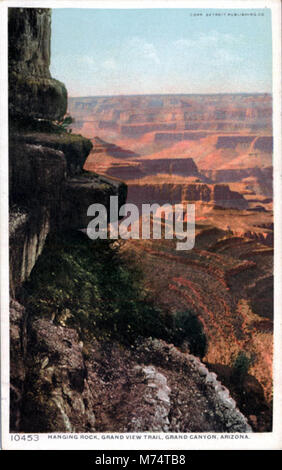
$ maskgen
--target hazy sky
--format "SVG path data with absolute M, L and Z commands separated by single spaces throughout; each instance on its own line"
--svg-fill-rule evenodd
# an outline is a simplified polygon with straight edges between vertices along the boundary
M 51 68 L 52 75 L 66 84 L 70 96 L 164 93 L 271 92 L 272 71 L 271 34 L 271 13 L 269 9 L 251 10 L 214 10 L 176 9 L 53 9 L 52 19 Z M 230 13 L 253 13 L 257 16 L 229 16 Z M 193 16 L 201 12 L 203 16 Z M 221 13 L 220 17 L 214 14 Z

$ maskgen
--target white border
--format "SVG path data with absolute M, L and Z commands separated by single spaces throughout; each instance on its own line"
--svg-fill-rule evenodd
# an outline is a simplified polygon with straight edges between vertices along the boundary
M 26 450 L 76 449 L 81 450 L 148 450 L 152 449 L 167 450 L 245 450 L 282 449 L 282 348 L 281 287 L 282 235 L 281 212 L 282 187 L 281 135 L 281 0 L 218 0 L 214 2 L 208 1 L 178 0 L 149 1 L 145 0 L 105 0 L 101 1 L 91 0 L 40 0 L 20 1 L 0 0 L 0 25 L 1 43 L 0 66 L 1 73 L 0 84 L 0 101 L 1 111 L 0 115 L 1 187 L 1 201 L 0 212 L 1 234 L 0 254 L 1 268 L 1 356 L 2 360 L 1 377 L 2 445 L 3 449 Z M 274 148 L 273 160 L 274 168 L 274 215 L 275 225 L 274 240 L 275 244 L 274 291 L 275 320 L 274 337 L 274 395 L 273 432 L 248 434 L 248 439 L 236 439 L 234 433 L 229 439 L 221 439 L 225 434 L 201 433 L 184 434 L 150 433 L 146 435 L 161 437 L 159 439 L 151 439 L 143 437 L 142 440 L 126 439 L 135 434 L 72 434 L 73 438 L 63 439 L 70 434 L 60 434 L 61 439 L 51 439 L 52 434 L 29 435 L 31 439 L 39 435 L 39 440 L 11 441 L 16 436 L 9 433 L 9 327 L 8 316 L 9 308 L 8 231 L 8 121 L 7 88 L 7 7 L 79 8 L 127 9 L 154 8 L 188 8 L 247 9 L 270 8 L 272 12 L 273 58 L 273 114 Z M 186 439 L 168 439 L 167 436 L 190 436 Z M 120 439 L 104 439 L 103 436 L 120 436 Z M 201 440 L 193 438 L 192 436 L 202 436 Z M 217 439 L 208 439 L 213 435 L 217 435 Z M 82 437 L 88 435 L 88 440 Z

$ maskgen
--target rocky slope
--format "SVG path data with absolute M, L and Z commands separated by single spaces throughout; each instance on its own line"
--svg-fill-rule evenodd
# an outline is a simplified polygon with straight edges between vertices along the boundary
M 11 307 L 12 370 L 17 373 L 13 378 L 17 385 L 17 389 L 13 384 L 11 393 L 15 403 L 20 401 L 20 386 L 25 398 L 19 415 L 18 407 L 13 407 L 11 426 L 14 431 L 37 432 L 223 432 L 248 432 L 252 431 L 246 419 L 237 408 L 227 389 L 216 380 L 216 375 L 212 373 L 194 356 L 182 353 L 173 346 L 158 340 L 148 340 L 142 343 L 134 350 L 123 349 L 120 344 L 93 342 L 87 352 L 87 358 L 83 350 L 83 345 L 76 331 L 43 318 L 30 323 L 28 329 L 28 336 L 24 336 L 25 351 L 21 349 L 20 339 L 23 333 L 22 324 L 25 314 L 24 308 L 13 300 Z
M 216 216 L 221 219 L 223 210 L 212 211 L 213 216 L 205 218 L 196 206 L 196 237 L 194 250 L 183 252 L 175 251 L 175 240 L 124 240 L 122 246 L 124 256 L 134 260 L 143 271 L 147 286 L 159 307 L 174 312 L 183 312 L 189 309 L 196 313 L 207 339 L 208 347 L 202 360 L 206 363 L 209 369 L 214 371 L 219 375 L 220 379 L 230 390 L 240 409 L 248 418 L 257 432 L 271 431 L 273 311 L 273 249 L 257 238 L 252 240 L 242 233 L 237 235 L 222 224 L 217 223 Z M 234 362 L 242 354 L 244 359 L 246 368 L 244 377 L 239 380 L 234 375 Z M 234 225 L 237 229 L 242 216 L 238 216 L 237 224 L 234 220 Z

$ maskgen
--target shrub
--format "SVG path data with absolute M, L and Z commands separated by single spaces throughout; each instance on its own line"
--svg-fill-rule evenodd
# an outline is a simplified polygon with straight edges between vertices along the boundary
M 43 251 L 22 291 L 23 301 L 32 316 L 46 316 L 53 319 L 55 323 L 75 328 L 78 332 L 83 341 L 90 341 L 94 337 L 100 340 L 116 340 L 125 345 L 133 345 L 139 337 L 151 337 L 160 338 L 173 343 L 177 346 L 181 346 L 184 342 L 188 342 L 191 353 L 201 357 L 205 356 L 207 345 L 206 340 L 201 323 L 195 315 L 189 311 L 181 312 L 173 315 L 158 308 L 148 294 L 143 284 L 142 274 L 134 262 L 127 263 L 120 257 L 117 245 L 111 240 L 100 240 L 92 241 L 79 231 L 71 233 L 49 236 Z
M 234 382 L 237 382 L 241 384 L 244 380 L 248 373 L 249 369 L 253 363 L 255 357 L 249 356 L 243 351 L 240 351 L 233 360 L 232 365 L 232 375 L 231 377 Z
M 78 232 L 61 236 L 50 236 L 38 261 L 31 274 L 30 280 L 25 284 L 23 292 L 25 304 L 33 316 L 42 316 L 53 317 L 55 322 L 59 323 L 63 320 L 65 325 L 76 328 L 83 340 L 89 339 L 94 336 L 99 339 L 116 339 L 125 344 L 133 344 L 138 336 L 146 336 L 165 337 L 166 331 L 164 313 L 153 305 L 143 287 L 141 274 L 136 266 L 126 264 L 120 257 L 111 240 L 90 240 L 83 234 Z
M 172 323 L 171 340 L 175 345 L 180 347 L 184 342 L 188 343 L 190 353 L 199 357 L 202 358 L 204 357 L 207 351 L 207 340 L 203 330 L 203 326 L 198 318 L 193 312 L 187 310 L 182 312 L 177 312 L 173 317 Z
M 56 124 L 58 128 L 58 129 L 62 131 L 66 131 L 70 133 L 72 132 L 72 129 L 68 129 L 71 124 L 74 123 L 74 119 L 68 114 L 66 114 L 61 121 L 56 121 L 55 125 Z

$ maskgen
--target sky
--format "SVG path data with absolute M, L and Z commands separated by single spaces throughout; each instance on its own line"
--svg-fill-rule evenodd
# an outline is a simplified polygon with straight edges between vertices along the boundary
M 272 80 L 271 10 L 267 9 L 238 10 L 180 9 L 84 9 L 80 8 L 62 9 L 55 8 L 52 12 L 51 65 L 52 76 L 65 83 L 70 96 L 98 96 L 127 94 L 192 93 L 210 93 L 271 92 Z

